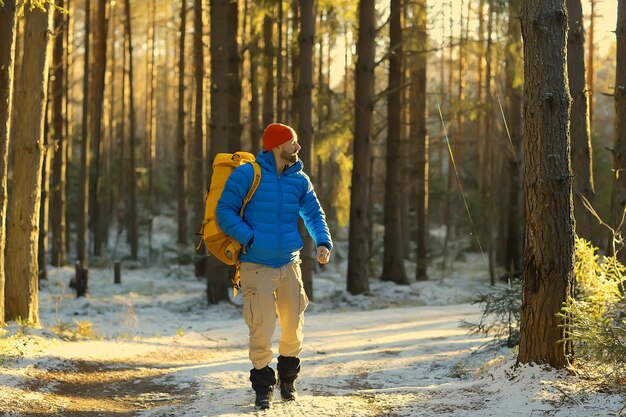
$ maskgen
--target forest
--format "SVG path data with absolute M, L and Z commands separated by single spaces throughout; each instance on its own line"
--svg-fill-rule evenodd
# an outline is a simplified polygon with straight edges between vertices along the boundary
M 312 347 L 306 349 L 319 381 L 340 375 L 340 393 L 332 394 L 317 380 L 305 382 L 301 409 L 284 407 L 282 415 L 342 415 L 340 407 L 352 407 L 355 415 L 460 416 L 465 391 L 489 362 L 491 378 L 500 381 L 516 371 L 522 393 L 533 383 L 533 364 L 546 365 L 546 372 L 569 371 L 552 382 L 561 400 L 529 401 L 504 414 L 476 399 L 467 415 L 530 415 L 535 406 L 552 415 L 626 415 L 626 256 L 623 233 L 626 228 L 626 75 L 626 0 L 241 0 L 0 0 L 0 397 L 0 414 L 13 410 L 20 415 L 93 415 L 181 415 L 179 404 L 191 406 L 191 415 L 239 415 L 242 404 L 213 400 L 214 390 L 195 398 L 194 391 L 214 384 L 243 393 L 247 382 L 243 331 L 208 326 L 207 319 L 242 328 L 241 298 L 232 293 L 233 268 L 208 255 L 198 236 L 205 216 L 205 200 L 217 153 L 244 151 L 260 155 L 265 126 L 279 121 L 298 132 L 299 157 L 321 203 L 334 243 L 330 265 L 317 264 L 314 243 L 302 223 L 301 278 L 308 298 Z M 446 322 L 425 339 L 440 337 L 452 346 L 458 342 L 465 359 L 441 364 L 442 384 L 457 383 L 448 394 L 452 409 L 436 404 L 438 382 L 416 383 L 408 375 L 428 376 L 432 370 L 401 362 L 402 373 L 372 359 L 337 359 L 346 375 L 328 371 L 333 338 L 342 332 L 354 338 L 351 355 L 361 355 L 355 329 L 371 325 L 369 337 L 386 340 L 384 322 L 409 324 L 379 350 L 394 360 L 429 355 L 420 338 L 396 346 L 413 332 L 428 332 L 427 321 L 439 315 Z M 116 363 L 130 368 L 117 389 L 130 390 L 132 380 L 144 381 L 134 398 L 113 403 L 81 397 L 68 409 L 71 378 L 56 373 L 64 363 L 80 378 L 102 372 L 102 381 L 84 381 L 105 392 Z M 207 377 L 183 367 L 198 361 L 210 368 L 209 350 L 222 365 L 229 345 L 235 346 L 241 370 L 215 368 Z M 176 363 L 175 383 L 166 382 L 158 400 L 145 398 L 164 376 L 156 370 Z M 138 348 L 144 342 L 171 349 L 149 362 L 135 362 L 154 351 Z M 348 311 L 352 322 L 337 322 L 337 335 L 322 324 Z M 93 358 L 74 352 L 71 343 L 94 347 Z M 383 381 L 390 378 L 400 394 L 387 399 Z M 29 406 L 20 393 L 34 391 L 44 395 Z M 601 405 L 581 398 L 590 392 L 601 396 Z M 572 374 L 597 384 L 583 389 Z M 115 358 L 110 343 L 127 343 Z M 490 389 L 487 382 L 475 391 L 482 399 Z M 56 383 L 68 392 L 44 394 Z M 494 365 L 491 360 L 497 353 L 506 359 Z M 340 398 L 317 403 L 315 396 Z

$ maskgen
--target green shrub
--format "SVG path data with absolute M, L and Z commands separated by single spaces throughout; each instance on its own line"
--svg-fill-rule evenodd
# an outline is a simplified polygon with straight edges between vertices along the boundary
M 626 378 L 626 304 L 624 296 L 624 285 L 626 281 L 624 274 L 626 270 L 614 256 L 600 258 L 596 253 L 597 249 L 583 239 L 576 238 L 575 286 L 574 297 L 570 297 L 564 305 L 560 315 L 564 320 L 565 340 L 572 342 L 574 347 L 574 356 L 572 361 L 576 368 L 591 377 L 600 378 L 612 383 L 622 381 Z

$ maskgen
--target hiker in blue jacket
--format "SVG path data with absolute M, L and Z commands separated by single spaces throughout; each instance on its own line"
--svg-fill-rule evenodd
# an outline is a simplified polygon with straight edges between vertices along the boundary
M 298 228 L 298 219 L 302 218 L 317 247 L 317 261 L 321 264 L 329 263 L 332 241 L 323 210 L 320 205 L 309 177 L 303 172 L 303 164 L 298 158 L 299 145 L 295 131 L 291 127 L 278 123 L 271 123 L 265 130 L 263 136 L 263 149 L 256 158 L 261 168 L 261 181 L 254 195 L 245 208 L 242 219 L 239 214 L 245 197 L 252 185 L 254 173 L 252 165 L 246 164 L 236 169 L 229 177 L 216 209 L 216 218 L 221 230 L 245 246 L 240 255 L 240 280 L 244 300 L 243 317 L 249 328 L 249 356 L 254 367 L 250 372 L 250 380 L 256 395 L 255 406 L 266 410 L 272 401 L 274 386 L 277 382 L 274 371 L 269 365 L 272 359 L 271 340 L 278 316 L 281 332 L 277 370 L 282 400 L 294 400 L 296 395 L 294 383 L 300 369 L 299 355 L 302 349 L 304 314 L 308 301 L 302 282 L 300 266 L 300 254 L 303 244 Z

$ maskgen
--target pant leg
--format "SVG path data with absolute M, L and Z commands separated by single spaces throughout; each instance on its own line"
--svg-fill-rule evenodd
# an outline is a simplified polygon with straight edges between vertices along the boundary
M 273 357 L 273 353 L 271 349 L 272 337 L 275 329 L 276 321 L 275 291 L 280 275 L 280 270 L 259 264 L 243 262 L 240 267 L 240 277 L 244 300 L 243 313 L 244 319 L 249 328 L 249 357 L 256 369 L 262 369 L 270 363 Z
M 281 268 L 281 277 L 278 283 L 276 294 L 276 307 L 279 321 L 281 328 L 281 336 L 279 346 L 279 354 L 286 357 L 298 357 L 302 349 L 304 317 L 304 312 L 309 302 L 303 287 L 300 266 L 300 262 L 293 262 Z

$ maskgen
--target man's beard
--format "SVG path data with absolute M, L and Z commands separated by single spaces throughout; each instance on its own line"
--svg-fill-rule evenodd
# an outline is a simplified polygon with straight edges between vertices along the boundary
M 298 161 L 298 157 L 297 153 L 292 154 L 287 151 L 283 149 L 280 154 L 281 159 L 282 159 L 291 163 L 295 163 Z

